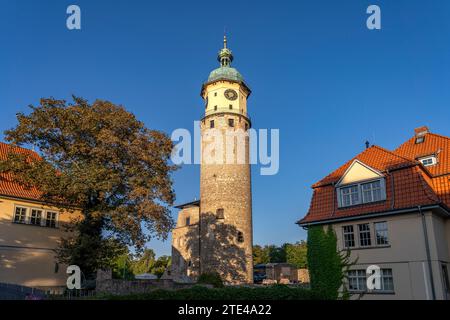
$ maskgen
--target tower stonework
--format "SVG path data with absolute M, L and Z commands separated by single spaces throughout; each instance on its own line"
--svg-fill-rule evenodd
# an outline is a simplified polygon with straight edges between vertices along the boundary
M 218 272 L 226 283 L 253 283 L 252 230 L 252 212 L 251 171 L 249 157 L 249 142 L 248 131 L 252 124 L 247 113 L 247 99 L 251 92 L 240 73 L 230 65 L 233 59 L 232 52 L 227 47 L 226 37 L 224 40 L 224 48 L 220 50 L 218 57 L 221 66 L 211 72 L 207 81 L 202 85 L 201 95 L 204 100 L 204 115 L 200 123 L 201 134 L 200 197 L 199 201 L 181 206 L 177 226 L 173 235 L 173 272 L 175 277 L 185 276 L 185 271 L 193 277 L 206 272 Z M 185 218 L 190 215 L 195 217 L 189 219 L 191 224 L 195 221 L 195 226 L 188 226 Z M 179 240 L 184 237 L 189 239 Z

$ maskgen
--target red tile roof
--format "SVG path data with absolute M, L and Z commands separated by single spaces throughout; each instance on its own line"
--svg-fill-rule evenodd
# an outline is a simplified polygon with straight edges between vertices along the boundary
M 306 216 L 297 223 L 304 224 L 342 218 L 349 218 L 374 213 L 385 212 L 428 205 L 440 204 L 448 208 L 450 207 L 450 138 L 434 134 L 428 132 L 428 127 L 416 129 L 416 134 L 424 135 L 424 142 L 416 144 L 416 137 L 411 138 L 396 150 L 392 152 L 377 146 L 370 147 L 312 186 L 313 194 L 309 210 Z M 341 178 L 349 167 L 356 159 L 368 166 L 379 171 L 386 177 L 386 201 L 343 208 L 338 208 L 335 185 Z M 437 155 L 438 163 L 433 166 L 424 167 L 417 159 L 432 154 Z
M 41 194 L 38 189 L 34 187 L 28 188 L 18 183 L 13 181 L 13 176 L 9 173 L 0 173 L 0 196 L 6 196 L 16 198 L 35 200 L 39 201 Z M 38 154 L 33 151 L 23 148 L 9 145 L 0 141 L 0 160 L 6 160 L 9 153 L 16 153 L 30 155 L 28 156 L 39 158 Z

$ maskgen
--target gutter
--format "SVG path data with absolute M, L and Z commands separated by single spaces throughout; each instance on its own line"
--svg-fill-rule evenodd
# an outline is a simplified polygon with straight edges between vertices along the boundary
M 431 286 L 432 296 L 432 300 L 436 300 L 436 296 L 434 283 L 434 279 L 432 267 L 430 249 L 426 222 L 425 215 L 423 211 L 421 206 L 417 207 L 420 213 L 422 220 L 422 224 L 425 242 L 426 253 L 427 257 L 427 261 L 429 270 L 429 274 Z
M 308 226 L 327 224 L 341 222 L 345 221 L 360 220 L 370 218 L 387 216 L 399 214 L 403 214 L 416 212 L 418 207 L 395 210 L 374 213 L 368 214 L 363 214 L 352 216 L 339 218 L 322 220 L 318 221 L 302 223 L 300 221 L 296 222 L 299 226 L 304 227 L 310 227 Z M 439 209 L 447 218 L 450 218 L 450 213 L 447 209 L 440 205 L 436 204 L 437 205 L 429 205 L 421 207 L 422 211 L 423 210 Z

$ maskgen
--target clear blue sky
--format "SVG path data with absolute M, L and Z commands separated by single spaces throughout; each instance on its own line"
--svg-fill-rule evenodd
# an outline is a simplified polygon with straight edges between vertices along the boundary
M 348 0 L 344 1 L 193 1 L 27 0 L 0 0 L 0 131 L 15 126 L 17 111 L 26 111 L 29 104 L 37 104 L 40 97 L 69 98 L 72 93 L 92 100 L 97 98 L 106 99 L 125 106 L 149 126 L 169 133 L 176 128 L 193 128 L 193 121 L 202 117 L 203 103 L 199 95 L 201 85 L 211 70 L 217 66 L 216 54 L 221 45 L 224 26 L 229 37 L 229 45 L 235 56 L 234 66 L 241 71 L 253 92 L 248 104 L 254 128 L 280 128 L 280 172 L 274 176 L 260 176 L 258 168 L 254 168 L 253 187 L 254 243 L 261 244 L 294 242 L 305 238 L 306 233 L 293 223 L 307 212 L 312 191 L 309 186 L 362 150 L 366 139 L 375 144 L 392 149 L 411 136 L 415 127 L 427 124 L 433 132 L 450 136 L 450 2 L 446 0 L 420 1 L 407 0 L 385 1 Z M 199 193 L 199 166 L 185 166 L 174 175 L 178 203 L 191 200 Z M 82 31 L 66 30 L 66 7 L 71 4 L 80 5 L 82 12 Z M 371 4 L 378 4 L 382 11 L 382 31 L 369 31 L 366 27 L 366 8 Z M 148 244 L 160 254 L 170 254 L 170 240 L 163 243 L 155 240 Z

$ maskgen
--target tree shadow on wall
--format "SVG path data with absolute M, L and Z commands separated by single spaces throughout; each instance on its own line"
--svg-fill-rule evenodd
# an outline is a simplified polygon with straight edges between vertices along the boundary
M 242 240 L 245 235 L 233 225 L 226 224 L 224 219 L 218 219 L 213 213 L 202 213 L 200 223 L 185 227 L 190 229 L 185 234 L 185 238 L 184 245 L 186 250 L 192 254 L 192 260 L 186 257 L 182 257 L 181 253 L 175 249 L 175 254 L 178 254 L 181 261 L 186 267 L 184 271 L 190 270 L 191 275 L 198 275 L 204 273 L 208 273 L 215 272 L 219 273 L 224 282 L 236 284 L 249 282 L 247 262 L 252 260 L 251 255 L 246 254 Z M 176 260 L 171 263 L 177 263 Z

